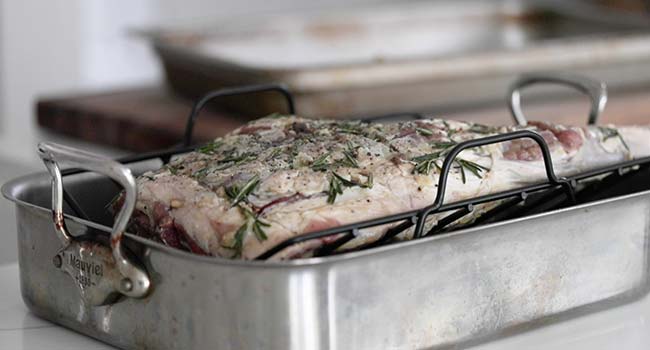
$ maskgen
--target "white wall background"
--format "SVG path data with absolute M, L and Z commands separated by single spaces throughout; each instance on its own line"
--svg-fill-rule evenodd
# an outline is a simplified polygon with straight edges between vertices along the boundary
M 358 5 L 382 0 L 284 0 L 268 1 L 262 0 L 218 1 L 200 0 L 175 1 L 169 0 L 140 0 L 136 1 L 120 0 L 107 1 L 91 0 L 0 0 L 0 168 L 2 159 L 8 159 L 18 163 L 36 164 L 35 147 L 37 141 L 53 137 L 38 131 L 35 123 L 34 108 L 37 97 L 76 91 L 84 92 L 118 86 L 152 83 L 161 78 L 158 62 L 143 40 L 127 35 L 129 29 L 177 23 L 205 22 L 209 20 L 253 13 L 277 12 L 289 9 L 311 10 L 325 7 Z

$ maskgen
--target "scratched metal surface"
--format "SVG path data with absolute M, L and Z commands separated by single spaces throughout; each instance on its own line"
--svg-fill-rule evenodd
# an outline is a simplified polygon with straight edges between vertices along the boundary
M 128 240 L 140 249 L 140 257 L 152 279 L 153 291 L 144 299 L 125 298 L 111 305 L 96 307 L 84 305 L 73 282 L 53 266 L 51 260 L 59 248 L 48 211 L 42 207 L 49 204 L 49 178 L 37 176 L 11 183 L 4 191 L 9 198 L 17 199 L 20 276 L 23 299 L 32 312 L 44 318 L 125 349 L 176 349 L 197 348 L 242 349 L 367 349 L 388 348 L 399 349 L 465 347 L 634 300 L 646 295 L 648 290 L 648 242 L 650 215 L 650 192 L 644 192 L 523 219 L 457 232 L 443 236 L 334 257 L 277 263 L 239 262 L 195 256 L 133 237 Z M 73 234 L 79 234 L 92 224 L 69 218 L 69 228 Z M 108 197 L 108 187 L 99 183 L 93 185 L 95 199 Z

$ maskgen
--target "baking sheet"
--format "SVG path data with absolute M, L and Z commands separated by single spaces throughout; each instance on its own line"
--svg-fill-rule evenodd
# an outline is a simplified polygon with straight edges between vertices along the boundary
M 514 1 L 456 1 L 452 2 L 418 2 L 367 9 L 342 10 L 320 14 L 288 14 L 226 21 L 190 28 L 151 31 L 149 36 L 161 58 L 171 87 L 185 95 L 194 96 L 219 87 L 272 81 L 287 83 L 296 95 L 298 111 L 307 116 L 353 116 L 409 110 L 423 110 L 434 106 L 473 103 L 501 98 L 508 81 L 517 74 L 543 70 L 569 70 L 603 80 L 615 86 L 646 81 L 650 68 L 650 40 L 646 35 L 647 28 L 635 24 L 615 23 L 574 15 L 565 9 L 555 11 Z M 281 110 L 274 97 L 257 96 L 252 109 L 250 99 L 234 105 L 241 111 L 271 112 Z

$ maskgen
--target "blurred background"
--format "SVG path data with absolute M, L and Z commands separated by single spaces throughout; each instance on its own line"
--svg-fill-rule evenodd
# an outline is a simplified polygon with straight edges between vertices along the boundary
M 124 0 L 110 1 L 61 0 L 47 1 L 24 0 L 0 0 L 0 183 L 29 172 L 44 170 L 35 152 L 38 141 L 51 140 L 114 156 L 130 152 L 129 147 L 120 141 L 106 142 L 101 135 L 106 132 L 105 125 L 95 124 L 92 115 L 105 116 L 106 112 L 91 105 L 86 131 L 99 136 L 86 135 L 82 137 L 74 135 L 81 121 L 76 116 L 87 112 L 79 110 L 76 97 L 124 90 L 145 86 L 155 90 L 164 85 L 164 75 L 160 63 L 148 40 L 136 34 L 136 30 L 163 28 L 167 25 L 219 22 L 230 17 L 307 10 L 351 4 L 360 5 L 380 2 L 376 0 L 330 0 L 326 2 L 285 0 L 266 1 L 262 0 L 228 1 L 189 0 L 185 1 L 155 0 L 129 1 Z M 5 233 L 0 241 L 0 263 L 16 261 L 15 223 L 12 207 L 8 201 L 0 201 L 0 220 L 3 224 Z M 72 109 L 60 108 L 45 116 L 44 126 L 39 126 L 37 101 L 59 96 L 73 99 Z M 126 114 L 118 114 L 127 120 L 108 121 L 109 127 L 116 124 L 124 130 L 129 130 L 129 121 L 137 121 L 138 99 L 137 95 Z M 171 112 L 180 120 L 186 117 L 189 100 L 182 102 L 181 113 Z M 53 131 L 52 117 L 62 117 Z M 146 144 L 138 150 L 146 149 L 150 145 Z
M 346 5 L 358 5 L 380 2 L 376 0 L 343 0 L 311 1 L 279 0 L 271 2 L 262 0 L 224 1 L 191 0 L 187 1 L 152 0 L 136 1 L 106 1 L 58 0 L 45 2 L 32 0 L 23 1 L 1 0 L 0 5 L 0 153 L 4 158 L 21 162 L 36 160 L 34 149 L 36 141 L 52 135 L 43 135 L 37 126 L 36 113 L 36 103 L 40 97 L 78 93 L 83 94 L 127 87 L 158 84 L 164 79 L 159 62 L 148 41 L 133 32 L 137 29 L 160 28 L 166 25 L 189 24 L 196 22 L 204 24 L 233 16 L 243 16 L 286 11 L 312 10 L 316 8 Z

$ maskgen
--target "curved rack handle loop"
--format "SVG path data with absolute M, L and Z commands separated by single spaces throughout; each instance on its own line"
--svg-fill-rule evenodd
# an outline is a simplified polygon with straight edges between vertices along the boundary
M 96 172 L 107 176 L 119 183 L 124 189 L 125 199 L 113 226 L 110 237 L 110 246 L 115 265 L 123 278 L 115 283 L 117 292 L 130 297 L 144 297 L 150 288 L 150 280 L 146 272 L 126 258 L 122 244 L 122 239 L 127 225 L 135 206 L 137 194 L 135 180 L 129 169 L 117 162 L 110 159 L 101 157 L 72 148 L 52 143 L 39 143 L 38 148 L 39 155 L 45 164 L 52 177 L 52 205 L 54 224 L 57 235 L 65 248 L 73 245 L 74 241 L 66 226 L 63 211 L 63 187 L 61 171 L 58 164 L 63 162 L 85 170 Z M 101 277 L 107 278 L 107 267 L 102 267 Z M 55 265 L 61 265 L 60 259 Z M 92 251 L 89 255 L 93 255 Z
M 527 120 L 522 111 L 520 90 L 529 86 L 540 83 L 551 83 L 569 86 L 587 95 L 590 99 L 591 107 L 588 119 L 588 124 L 592 126 L 596 124 L 606 105 L 608 97 L 606 84 L 586 77 L 562 73 L 540 73 L 536 74 L 527 74 L 520 77 L 510 86 L 508 94 L 508 106 L 516 124 L 524 126 L 527 125 Z
M 452 148 L 449 154 L 446 156 L 441 169 L 436 197 L 433 204 L 423 209 L 419 215 L 414 234 L 414 238 L 419 238 L 422 234 L 425 218 L 432 212 L 437 210 L 443 205 L 449 173 L 457 156 L 466 149 L 504 142 L 516 139 L 527 138 L 531 139 L 537 143 L 541 149 L 547 178 L 553 184 L 565 186 L 570 196 L 573 196 L 572 186 L 566 179 L 558 177 L 554 171 L 551 155 L 547 144 L 542 136 L 535 132 L 528 130 L 519 130 L 511 133 L 486 137 L 467 141 L 460 143 Z
M 183 146 L 191 146 L 194 125 L 199 113 L 207 103 L 216 98 L 254 93 L 274 91 L 279 93 L 285 98 L 289 114 L 294 115 L 295 113 L 295 102 L 293 96 L 286 86 L 281 84 L 262 84 L 258 85 L 252 85 L 230 88 L 225 88 L 209 92 L 199 99 L 193 106 L 187 121 L 183 141 Z

